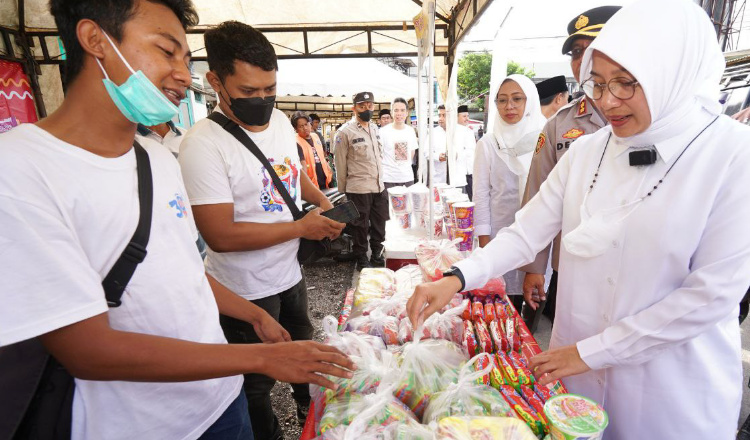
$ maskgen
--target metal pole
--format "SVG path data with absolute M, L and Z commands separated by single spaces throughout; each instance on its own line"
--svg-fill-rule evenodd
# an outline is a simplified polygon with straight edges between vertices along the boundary
M 429 118 L 428 123 L 428 151 L 429 185 L 430 196 L 429 213 L 428 236 L 430 240 L 434 239 L 434 226 L 433 228 L 435 210 L 434 207 L 434 192 L 435 180 L 433 154 L 433 106 L 433 89 L 432 85 L 433 77 L 434 58 L 435 8 L 435 1 L 430 1 L 428 9 L 429 18 L 428 16 L 429 47 L 428 70 L 427 75 L 430 86 L 428 100 L 428 114 Z

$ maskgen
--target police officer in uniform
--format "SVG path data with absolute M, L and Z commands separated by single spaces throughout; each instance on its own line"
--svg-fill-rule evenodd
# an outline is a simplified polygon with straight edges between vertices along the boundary
M 556 164 L 567 151 L 571 143 L 580 136 L 593 133 L 606 125 L 605 119 L 586 96 L 582 95 L 562 108 L 548 121 L 539 137 L 530 169 L 522 205 L 524 205 L 538 192 L 540 187 Z M 560 233 L 553 242 L 552 266 L 553 273 L 545 296 L 544 277 L 549 260 L 550 247 L 539 253 L 534 262 L 519 269 L 526 273 L 523 285 L 524 294 L 527 304 L 533 294 L 543 300 L 536 312 L 529 307 L 524 308 L 524 318 L 530 330 L 534 332 L 542 312 L 554 321 L 555 298 L 560 244 Z M 583 54 L 605 24 L 621 7 L 617 6 L 603 6 L 588 10 L 571 20 L 567 28 L 569 36 L 563 44 L 562 53 L 571 56 L 571 68 L 575 77 L 579 84 L 588 78 L 580 78 L 580 70 Z
M 353 118 L 342 126 L 335 135 L 334 150 L 339 192 L 346 193 L 347 198 L 354 203 L 360 214 L 359 218 L 348 224 L 349 232 L 353 239 L 353 253 L 359 269 L 384 265 L 383 252 L 383 243 L 385 239 L 385 224 L 389 217 L 387 195 L 384 187 L 382 163 L 383 159 L 383 148 L 381 143 L 377 125 L 371 121 L 374 104 L 374 98 L 372 92 L 360 92 L 353 97 Z M 368 232 L 371 253 L 371 260 L 367 258 Z

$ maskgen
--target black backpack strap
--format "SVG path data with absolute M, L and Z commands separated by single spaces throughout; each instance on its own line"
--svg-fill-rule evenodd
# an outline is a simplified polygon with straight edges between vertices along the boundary
M 110 307 L 117 307 L 121 305 L 121 298 L 125 288 L 132 277 L 137 267 L 145 258 L 147 254 L 146 248 L 149 240 L 152 220 L 153 198 L 153 186 L 150 162 L 148 154 L 136 140 L 134 146 L 137 165 L 138 189 L 140 212 L 139 221 L 134 234 L 118 259 L 102 282 L 107 302 Z
M 288 191 L 279 178 L 275 170 L 268 160 L 253 141 L 238 124 L 228 118 L 220 112 L 214 111 L 208 118 L 219 125 L 231 134 L 251 152 L 264 166 L 272 180 L 278 192 L 282 197 L 289 208 L 295 220 L 301 219 L 304 215 L 296 205 Z

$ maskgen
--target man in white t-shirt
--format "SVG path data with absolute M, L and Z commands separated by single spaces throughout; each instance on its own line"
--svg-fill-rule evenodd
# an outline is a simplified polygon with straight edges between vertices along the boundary
M 314 329 L 309 317 L 307 291 L 297 255 L 301 238 L 317 240 L 338 237 L 345 225 L 321 216 L 319 208 L 296 221 L 264 165 L 236 138 L 211 119 L 203 119 L 190 128 L 181 145 L 179 160 L 198 227 L 209 247 L 206 263 L 207 272 L 230 289 L 266 311 L 281 323 L 295 341 L 312 339 Z M 205 76 L 220 98 L 216 110 L 239 125 L 268 160 L 299 209 L 303 199 L 326 210 L 332 208 L 331 203 L 310 179 L 300 163 L 296 146 L 296 135 L 285 114 L 274 107 L 276 88 L 277 59 L 272 45 L 260 32 L 245 24 L 230 20 L 204 33 L 209 70 Z M 260 440 L 283 438 L 281 427 L 272 409 L 270 395 L 276 379 L 267 375 L 247 374 L 244 386 L 255 437 Z M 220 320 L 229 343 L 257 343 L 262 341 L 251 324 L 223 315 Z M 308 383 L 292 384 L 299 419 L 304 420 L 310 400 Z
M 448 173 L 447 166 L 447 146 L 446 123 L 446 112 L 444 104 L 438 107 L 438 126 L 433 127 L 431 135 L 432 157 L 434 177 L 433 184 L 442 183 L 447 183 Z M 425 150 L 424 157 L 426 158 L 429 152 Z
M 476 142 L 473 131 L 468 127 L 469 115 L 467 105 L 460 105 L 457 109 L 458 118 L 455 135 L 454 153 L 456 158 L 456 165 L 457 169 L 456 173 L 465 176 L 465 190 L 471 200 L 473 197 L 473 171 Z M 463 179 L 458 179 L 463 183 Z
M 66 48 L 67 93 L 60 109 L 38 123 L 22 125 L 0 136 L 0 265 L 3 269 L 0 297 L 0 346 L 5 354 L 36 337 L 75 378 L 71 432 L 72 439 L 194 438 L 252 438 L 240 374 L 253 371 L 291 382 L 315 381 L 332 385 L 316 373 L 329 373 L 333 364 L 352 366 L 337 350 L 312 342 L 284 342 L 252 346 L 227 344 L 219 324 L 219 312 L 254 324 L 267 342 L 289 340 L 289 335 L 268 315 L 206 275 L 195 245 L 197 233 L 177 162 L 166 149 L 149 144 L 144 146 L 152 168 L 153 206 L 147 254 L 126 286 L 120 307 L 108 307 L 101 282 L 130 240 L 139 220 L 138 180 L 133 142 L 137 123 L 152 126 L 172 119 L 190 81 L 189 50 L 184 29 L 199 22 L 190 2 L 168 0 L 103 2 L 92 0 L 52 0 L 51 8 Z M 17 371 L 27 364 L 4 356 L 0 369 L 0 409 L 14 402 L 5 371 Z M 0 437 L 9 438 L 14 434 L 3 432 Z
M 414 177 L 411 165 L 414 153 L 418 147 L 418 143 L 414 129 L 405 123 L 408 112 L 407 101 L 400 97 L 395 99 L 391 105 L 393 123 L 380 128 L 381 141 L 383 145 L 383 181 L 386 189 L 396 186 L 411 186 L 414 182 Z

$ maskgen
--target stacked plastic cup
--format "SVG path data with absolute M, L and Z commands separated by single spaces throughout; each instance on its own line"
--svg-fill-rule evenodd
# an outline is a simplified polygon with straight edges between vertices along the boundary
M 472 202 L 457 202 L 452 204 L 452 216 L 454 220 L 454 227 L 453 232 L 454 238 L 460 238 L 463 240 L 456 245 L 460 251 L 473 251 L 474 235 L 474 218 L 475 204 Z
M 401 228 L 408 229 L 411 227 L 411 207 L 410 198 L 406 187 L 402 186 L 398 186 L 388 189 L 388 193 L 391 211 L 393 215 L 392 217 L 397 221 Z

